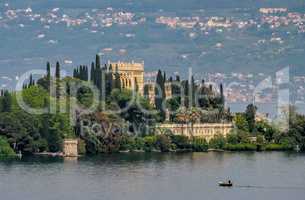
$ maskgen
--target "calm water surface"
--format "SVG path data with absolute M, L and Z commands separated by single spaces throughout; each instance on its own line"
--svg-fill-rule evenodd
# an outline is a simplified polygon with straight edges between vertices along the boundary
M 252 200 L 257 199 L 280 200 L 305 199 L 305 154 L 273 153 L 189 153 L 187 154 L 126 154 L 81 158 L 77 161 L 54 158 L 25 158 L 19 161 L 0 161 L 0 193 L 3 200 L 17 199 L 32 200 L 66 200 L 70 199 L 77 200 L 85 199 L 108 200 L 122 199 L 126 200 L 167 199 L 179 200 L 202 199 L 214 200 L 225 199 L 245 199 Z M 216 182 L 229 178 L 233 179 L 236 186 L 232 188 L 218 188 Z

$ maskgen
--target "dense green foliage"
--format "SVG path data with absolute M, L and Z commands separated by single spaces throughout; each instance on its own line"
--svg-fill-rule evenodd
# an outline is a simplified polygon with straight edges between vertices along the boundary
M 191 145 L 192 145 L 192 150 L 195 152 L 204 152 L 208 150 L 209 146 L 206 140 L 202 138 L 193 138 Z
M 221 84 L 218 92 L 213 89 L 211 85 L 206 85 L 203 79 L 201 84 L 195 83 L 194 77 L 191 77 L 191 80 L 184 80 L 180 81 L 180 77 L 177 77 L 175 82 L 170 76 L 168 82 L 171 86 L 172 97 L 166 100 L 166 110 L 170 111 L 169 122 L 181 123 L 185 123 L 189 120 L 181 120 L 181 115 L 185 115 L 189 114 L 193 116 L 194 112 L 184 112 L 187 111 L 192 111 L 196 110 L 198 116 L 195 122 L 209 123 L 228 122 L 232 122 L 232 117 L 229 109 L 225 109 L 224 102 L 223 86 Z M 188 118 L 192 118 L 190 115 Z
M 252 104 L 249 104 L 246 109 L 245 113 L 245 117 L 248 124 L 249 131 L 252 132 L 254 131 L 255 127 L 255 119 L 256 115 L 257 107 Z
M 5 137 L 0 136 L 0 158 L 3 157 L 14 156 L 16 155 L 14 151 L 10 146 L 8 142 Z
M 224 149 L 226 142 L 225 138 L 221 135 L 217 135 L 209 141 L 209 147 L 213 149 Z
M 289 129 L 279 130 L 279 125 L 275 125 L 267 121 L 256 121 L 255 116 L 257 108 L 251 104 L 246 109 L 245 113 L 239 113 L 234 116 L 234 121 L 236 128 L 227 138 L 228 143 L 230 144 L 227 149 L 245 149 L 248 144 L 251 143 L 250 138 L 255 138 L 256 150 L 276 151 L 283 150 L 293 150 L 295 149 L 303 151 L 305 150 L 305 116 L 297 113 L 294 107 L 290 106 L 289 109 L 289 114 L 287 119 L 289 123 Z
M 245 144 L 226 144 L 224 147 L 224 149 L 231 151 L 256 151 L 257 149 L 257 145 L 248 143 L 243 143 Z
M 88 68 L 87 66 L 81 66 L 83 65 L 79 66 L 79 68 L 74 69 L 73 73 L 73 77 L 84 81 L 88 81 L 89 77 Z
M 39 152 L 48 150 L 53 152 L 61 150 L 62 139 L 66 137 L 70 137 L 74 135 L 72 129 L 69 124 L 69 119 L 67 115 L 61 114 L 35 115 L 27 113 L 17 105 L 15 101 L 14 101 L 13 108 L 11 112 L 0 112 L 0 135 L 5 136 L 8 140 L 11 146 L 17 151 L 21 151 L 25 153 Z M 38 86 L 33 86 L 23 90 L 22 93 L 25 102 L 32 108 L 43 108 L 46 102 L 47 94 L 43 89 Z M 11 97 L 14 99 L 15 96 Z

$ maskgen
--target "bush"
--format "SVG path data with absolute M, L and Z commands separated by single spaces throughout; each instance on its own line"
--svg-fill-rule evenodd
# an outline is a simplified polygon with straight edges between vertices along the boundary
M 134 144 L 132 149 L 129 150 L 144 150 L 145 146 L 145 142 L 144 138 L 138 137 L 137 136 L 134 140 Z
M 0 136 L 0 157 L 16 156 L 14 155 L 16 155 L 14 151 L 10 146 L 6 139 L 6 138 Z
M 187 149 L 191 147 L 190 144 L 188 137 L 183 135 L 170 135 L 171 142 L 174 144 L 175 144 L 176 148 L 179 149 Z
M 250 138 L 250 133 L 240 130 L 238 130 L 237 133 L 239 143 L 249 143 L 251 142 L 249 138 Z
M 147 152 L 151 152 L 154 148 L 155 150 L 156 144 L 157 139 L 156 136 L 147 136 L 145 137 L 144 138 L 144 150 Z
M 291 147 L 284 144 L 269 144 L 265 146 L 265 150 L 268 151 L 282 151 L 289 150 L 293 150 L 293 148 L 291 148 Z
M 297 143 L 294 138 L 285 137 L 280 139 L 280 144 L 284 146 L 286 146 L 284 147 L 288 150 L 293 150 L 294 148 L 297 144 Z
M 32 147 L 32 151 L 35 152 L 43 152 L 48 150 L 48 143 L 46 139 L 38 139 L 40 140 L 33 141 Z
M 171 141 L 169 137 L 165 135 L 158 135 L 157 138 L 156 143 L 156 147 L 162 152 L 169 152 L 171 147 Z
M 221 135 L 217 135 L 209 141 L 209 147 L 215 149 L 223 149 L 225 146 L 226 142 L 225 138 Z
M 246 144 L 229 144 L 225 145 L 225 149 L 231 151 L 255 151 L 257 150 L 257 146 L 254 144 L 244 143 Z
M 192 142 L 192 150 L 195 152 L 205 152 L 207 151 L 209 146 L 206 140 L 202 138 L 194 138 Z
M 256 138 L 257 138 L 256 141 L 257 144 L 264 144 L 265 140 L 264 136 L 260 135 L 257 135 Z
M 86 145 L 84 140 L 79 139 L 78 142 L 78 153 L 81 154 L 85 154 L 86 152 Z
M 231 133 L 227 135 L 227 142 L 230 144 L 238 144 L 239 143 L 239 139 L 237 134 L 233 133 Z

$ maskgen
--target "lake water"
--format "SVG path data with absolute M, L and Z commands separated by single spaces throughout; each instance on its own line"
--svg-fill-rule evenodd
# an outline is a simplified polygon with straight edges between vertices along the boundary
M 0 193 L 3 200 L 17 199 L 32 200 L 52 200 L 56 199 L 66 200 L 70 199 L 77 200 L 85 199 L 108 200 L 125 199 L 123 200 L 162 199 L 184 200 L 189 199 L 202 199 L 215 200 L 224 199 L 228 200 L 245 199 L 251 200 L 258 199 L 278 200 L 285 199 L 304 199 L 305 193 L 305 154 L 276 153 L 188 153 L 184 154 L 122 154 L 94 157 L 83 157 L 77 161 L 54 158 L 24 158 L 19 161 L 0 161 Z M 217 182 L 228 178 L 232 179 L 236 185 L 232 188 L 221 188 L 217 186 Z

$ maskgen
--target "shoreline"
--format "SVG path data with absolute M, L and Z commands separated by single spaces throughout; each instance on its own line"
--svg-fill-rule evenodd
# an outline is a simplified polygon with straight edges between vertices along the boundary
M 189 149 L 182 149 L 178 150 L 172 150 L 167 152 L 163 152 L 158 150 L 149 151 L 139 150 L 130 151 L 130 150 L 114 152 L 110 153 L 87 154 L 80 154 L 77 156 L 72 156 L 76 158 L 81 157 L 83 157 L 95 155 L 105 155 L 124 154 L 134 154 L 132 153 L 138 154 L 136 153 L 145 154 L 149 154 L 153 153 L 162 154 L 174 153 L 172 154 L 187 153 L 207 153 L 211 152 L 222 153 L 238 153 L 249 152 L 256 153 L 275 152 L 282 152 L 305 153 L 301 151 L 287 150 L 262 150 L 264 151 L 250 150 L 236 151 L 221 149 L 209 149 L 206 151 L 193 151 Z M 58 157 L 62 157 L 71 158 L 71 156 L 66 156 L 61 152 L 51 153 L 53 152 L 42 152 L 44 153 L 39 153 L 29 154 L 26 156 L 39 156 Z
M 134 154 L 145 155 L 153 154 L 158 155 L 163 155 L 161 154 L 168 155 L 176 155 L 190 153 L 188 154 L 199 153 L 221 153 L 219 154 L 226 153 L 259 153 L 257 154 L 264 153 L 285 153 L 304 154 L 305 152 L 303 151 L 298 152 L 296 151 L 230 151 L 226 150 L 208 149 L 210 150 L 198 152 L 185 150 L 175 151 L 164 152 L 158 151 L 152 151 L 148 152 L 142 151 L 122 151 L 111 153 L 88 154 L 80 154 L 77 156 L 64 156 L 62 152 L 55 153 L 47 152 L 41 153 L 27 154 L 20 157 L 21 156 L 0 156 L 0 163 L 1 161 L 12 160 L 22 160 L 22 158 L 40 158 L 38 157 L 45 158 L 61 158 L 69 160 L 69 159 L 76 160 L 79 158 L 88 158 L 98 156 L 109 156 L 126 155 L 126 156 Z

